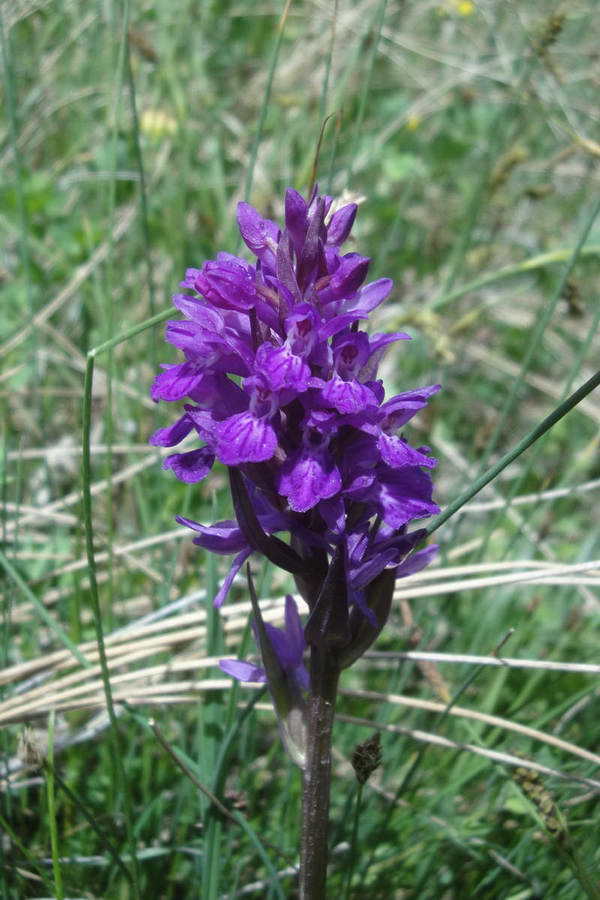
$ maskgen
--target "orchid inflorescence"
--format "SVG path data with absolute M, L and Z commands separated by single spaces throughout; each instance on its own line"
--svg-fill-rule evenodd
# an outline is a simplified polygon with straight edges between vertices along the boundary
M 154 400 L 186 401 L 183 414 L 175 423 L 154 433 L 151 444 L 170 448 L 195 432 L 203 446 L 167 456 L 163 465 L 186 484 L 205 479 L 216 459 L 229 468 L 235 519 L 207 525 L 179 516 L 177 521 L 195 531 L 194 543 L 212 552 L 235 557 L 214 602 L 222 604 L 238 571 L 254 551 L 292 574 L 311 613 L 303 629 L 294 599 L 286 599 L 286 627 L 281 631 L 263 623 L 255 598 L 255 632 L 266 669 L 242 661 L 223 660 L 222 669 L 243 680 L 267 680 L 273 694 L 276 679 L 302 693 L 310 687 L 302 656 L 306 643 L 338 655 L 341 668 L 352 663 L 371 644 L 387 620 L 395 580 L 424 568 L 434 556 L 436 547 L 418 548 L 425 531 L 406 532 L 411 521 L 437 513 L 429 470 L 437 464 L 427 447 L 414 448 L 398 432 L 439 389 L 439 384 L 411 390 L 386 399 L 382 381 L 377 379 L 377 367 L 389 345 L 410 338 L 403 332 L 369 335 L 359 327 L 390 293 L 393 283 L 385 277 L 364 285 L 370 260 L 354 252 L 342 254 L 340 248 L 350 234 L 357 208 L 352 202 L 334 210 L 333 198 L 313 192 L 308 200 L 291 188 L 285 194 L 285 228 L 262 216 L 246 202 L 238 204 L 238 229 L 255 262 L 223 252 L 199 269 L 188 269 L 182 285 L 188 292 L 174 295 L 173 303 L 185 318 L 167 323 L 166 339 L 184 353 L 185 361 L 164 367 L 151 388 Z M 289 542 L 276 535 L 289 534 Z

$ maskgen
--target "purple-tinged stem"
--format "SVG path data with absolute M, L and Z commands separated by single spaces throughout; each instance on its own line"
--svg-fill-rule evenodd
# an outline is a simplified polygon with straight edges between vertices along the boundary
M 300 900 L 325 900 L 328 853 L 328 828 L 330 795 L 332 734 L 338 683 L 340 671 L 335 655 L 330 649 L 313 646 L 311 650 L 311 691 L 309 701 L 306 768 L 303 777 L 302 825 L 301 842 L 300 885 Z

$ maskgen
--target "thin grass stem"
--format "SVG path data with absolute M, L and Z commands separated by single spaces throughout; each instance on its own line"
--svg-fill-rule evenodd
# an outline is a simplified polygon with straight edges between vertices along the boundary
M 31 274 L 30 230 L 29 214 L 24 189 L 24 175 L 22 165 L 22 155 L 18 147 L 18 130 L 17 103 L 15 94 L 14 73 L 8 37 L 5 33 L 2 9 L 0 9 L 0 45 L 4 75 L 5 99 L 8 115 L 8 122 L 11 147 L 16 173 L 15 186 L 20 226 L 19 251 L 25 277 L 26 294 L 30 316 L 34 315 L 35 307 Z M 34 360 L 35 356 L 35 334 L 34 336 Z
M 483 288 L 507 279 L 524 275 L 555 264 L 566 262 L 573 254 L 573 248 L 561 248 L 535 256 L 516 264 L 508 265 L 472 280 L 449 291 L 425 303 L 425 308 L 431 310 L 438 310 L 445 305 L 470 293 L 475 293 Z M 600 256 L 600 245 L 594 244 L 580 249 L 579 258 Z
M 179 749 L 172 746 L 166 739 L 154 720 L 149 720 L 148 724 L 163 749 L 170 757 L 177 766 L 192 783 L 210 802 L 221 815 L 240 826 L 257 851 L 269 874 L 274 891 L 279 900 L 286 900 L 278 883 L 277 873 L 272 864 L 261 842 L 247 820 L 236 810 L 230 811 L 221 802 L 216 795 L 205 786 L 193 771 L 193 764 Z M 273 848 L 279 853 L 278 848 Z
M 46 786 L 48 809 L 48 818 L 50 831 L 52 863 L 56 900 L 64 900 L 64 895 L 59 848 L 53 771 L 54 765 L 54 747 L 55 713 L 51 710 L 48 725 L 48 752 L 47 756 L 48 764 L 46 771 Z
M 52 776 L 56 784 L 65 795 L 73 804 L 83 816 L 91 830 L 96 834 L 100 842 L 101 846 L 105 847 L 112 860 L 126 878 L 128 883 L 131 884 L 132 880 L 131 874 L 118 851 L 111 841 L 98 825 L 95 816 L 81 800 L 81 799 L 70 787 L 53 766 L 52 771 Z M 46 762 L 46 769 L 49 765 L 48 760 Z
M 34 606 L 44 623 L 66 649 L 71 653 L 78 663 L 85 667 L 89 666 L 90 664 L 78 647 L 68 636 L 63 629 L 48 612 L 45 606 L 31 590 L 14 566 L 10 563 L 5 554 L 0 549 L 0 564 L 25 598 Z
M 380 0 L 371 25 L 368 31 L 374 30 L 374 36 L 367 66 L 366 74 L 363 80 L 350 154 L 347 168 L 346 181 L 347 186 L 351 184 L 353 168 L 363 127 L 368 97 L 374 72 L 374 68 L 386 12 L 387 0 Z
M 359 782 L 357 785 L 357 789 L 355 797 L 353 821 L 348 860 L 348 867 L 344 894 L 345 900 L 350 900 L 351 894 L 351 887 L 355 866 L 355 862 L 359 852 L 358 843 L 358 835 L 360 816 L 362 806 L 363 792 L 364 784 Z
M 250 198 L 255 169 L 260 145 L 262 141 L 263 133 L 270 101 L 271 94 L 274 77 L 278 62 L 287 19 L 293 0 L 287 0 L 278 24 L 275 42 L 267 75 L 267 79 L 260 111 L 258 124 L 251 149 L 244 192 L 244 197 L 247 202 Z
M 129 36 L 127 32 L 124 36 L 125 74 L 129 91 L 132 122 L 133 139 L 136 163 L 139 176 L 140 211 L 145 255 L 146 281 L 148 291 L 150 315 L 153 318 L 156 314 L 156 295 L 154 279 L 154 273 L 151 256 L 151 244 L 147 192 L 147 185 L 141 145 L 139 121 L 137 106 L 135 81 L 132 68 Z M 156 341 L 153 333 L 150 338 L 150 355 L 154 369 L 158 370 L 157 348 Z
M 528 477 L 541 453 L 546 439 L 539 442 L 537 448 L 530 454 L 521 474 L 511 485 L 503 509 L 493 518 L 480 550 L 480 555 L 483 556 L 490 537 L 501 518 L 513 504 L 513 500 L 517 496 L 522 485 L 527 483 Z M 563 397 L 568 394 L 592 346 L 600 324 L 600 304 L 597 304 L 592 321 L 571 368 L 563 392 Z M 507 544 L 504 556 L 509 553 L 511 548 L 524 532 L 523 525 L 520 526 L 513 537 Z M 564 470 L 560 482 L 568 481 L 569 473 Z M 543 491 L 539 491 L 537 495 L 538 503 L 543 495 Z
M 496 446 L 509 415 L 512 410 L 523 380 L 529 369 L 547 327 L 564 292 L 565 287 L 573 271 L 596 220 L 600 214 L 600 197 L 593 206 L 592 210 L 587 219 L 557 285 L 553 295 L 539 316 L 527 347 L 518 378 L 513 381 L 511 388 L 494 428 L 483 452 L 481 466 L 483 468 Z
M 51 897 L 54 892 L 54 886 L 41 865 L 37 861 L 36 857 L 23 842 L 10 823 L 1 813 L 0 815 L 0 824 L 4 833 L 10 840 L 23 856 L 29 866 L 35 871 L 37 876 L 49 892 Z M 13 893 L 11 900 L 16 896 Z
M 442 513 L 436 517 L 427 528 L 427 534 L 431 535 L 443 524 L 447 521 L 473 497 L 504 470 L 511 463 L 548 431 L 600 384 L 600 371 L 598 371 L 568 398 L 562 403 L 535 428 L 531 431 L 511 450 L 502 456 L 500 460 L 473 482 L 468 488 L 446 507 Z
M 339 0 L 334 0 L 331 21 L 331 28 L 329 46 L 327 57 L 325 63 L 325 68 L 319 104 L 319 119 L 324 122 L 327 112 L 327 107 L 330 78 L 335 46 L 336 36 L 336 26 L 338 14 L 338 6 Z
M 117 785 L 117 792 L 122 798 L 129 846 L 132 862 L 132 881 L 135 898 L 140 898 L 139 877 L 131 798 L 124 768 L 120 736 L 113 700 L 104 638 L 98 586 L 95 555 L 91 487 L 91 456 L 90 452 L 92 393 L 94 366 L 94 355 L 88 355 L 85 374 L 84 387 L 82 449 L 82 480 L 83 510 L 89 579 L 90 595 L 104 691 L 111 728 L 112 765 Z

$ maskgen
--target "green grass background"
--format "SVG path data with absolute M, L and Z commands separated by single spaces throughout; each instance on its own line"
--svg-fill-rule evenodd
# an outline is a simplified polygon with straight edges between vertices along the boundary
M 88 351 L 165 311 L 187 265 L 199 266 L 219 250 L 239 251 L 234 204 L 247 197 L 262 213 L 280 218 L 285 187 L 306 190 L 315 172 L 322 190 L 364 197 L 350 248 L 372 256 L 372 276 L 391 275 L 397 287 L 373 327 L 407 329 L 415 339 L 388 356 L 384 369 L 388 392 L 440 381 L 445 388 L 409 429 L 412 441 L 429 444 L 440 459 L 436 496 L 444 506 L 594 372 L 599 356 L 598 6 L 593 2 L 309 2 L 89 2 L 5 0 L 2 10 L 0 405 L 2 428 L 2 616 L 0 639 L 0 898 L 146 898 L 295 897 L 300 778 L 283 753 L 265 697 L 205 681 L 221 675 L 206 659 L 251 651 L 244 585 L 236 585 L 222 622 L 210 606 L 225 560 L 208 558 L 172 520 L 178 512 L 205 522 L 229 514 L 224 472 L 188 489 L 160 469 L 160 455 L 145 444 L 151 431 L 171 420 L 174 410 L 153 407 L 147 391 L 159 363 L 176 360 L 158 324 L 97 355 L 91 395 L 91 461 L 84 482 L 91 488 L 95 572 L 88 569 L 81 492 L 83 375 Z M 600 833 L 597 790 L 575 779 L 599 778 L 595 761 L 506 727 L 358 696 L 361 689 L 443 702 L 460 693 L 460 706 L 536 728 L 593 753 L 599 747 L 598 674 L 403 662 L 393 654 L 410 649 L 487 656 L 514 629 L 502 652 L 513 658 L 598 662 L 598 574 L 555 570 L 600 559 L 598 505 L 600 396 L 592 394 L 435 535 L 442 547 L 437 579 L 412 582 L 421 593 L 401 592 L 377 649 L 391 655 L 365 659 L 343 677 L 339 711 L 374 723 L 336 725 L 332 812 L 330 896 L 381 898 L 580 898 L 582 885 L 503 763 L 383 730 L 383 766 L 365 789 L 353 838 L 356 785 L 348 760 L 355 745 L 379 727 L 396 725 L 536 761 L 560 774 L 543 776 L 592 880 L 598 881 Z M 555 573 L 547 582 L 480 585 L 478 578 L 526 571 L 533 562 Z M 257 584 L 277 615 L 288 581 L 257 564 Z M 99 625 L 106 638 L 114 701 L 109 722 L 98 660 Z M 226 818 L 199 785 L 227 806 Z

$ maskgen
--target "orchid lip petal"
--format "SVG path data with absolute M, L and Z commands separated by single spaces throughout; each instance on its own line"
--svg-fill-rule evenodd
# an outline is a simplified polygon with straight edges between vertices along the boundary
M 240 660 L 226 659 L 221 659 L 218 664 L 220 669 L 237 680 L 242 682 L 259 683 L 265 683 L 267 679 L 264 669 L 249 662 Z
M 212 468 L 216 456 L 206 447 L 198 449 L 182 453 L 172 454 L 165 458 L 162 465 L 163 469 L 170 469 L 180 481 L 190 484 L 199 482 L 206 477 Z
M 217 456 L 224 465 L 235 466 L 245 462 L 260 462 L 273 458 L 277 445 L 277 436 L 275 430 L 267 420 L 253 415 L 249 411 L 235 414 L 217 425 Z

